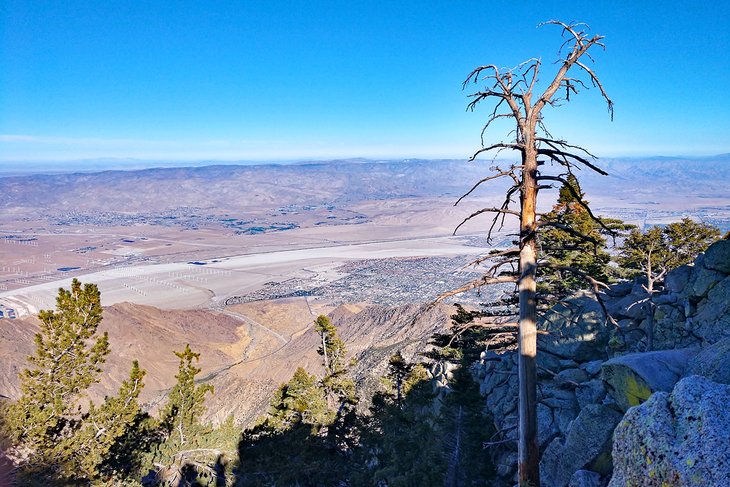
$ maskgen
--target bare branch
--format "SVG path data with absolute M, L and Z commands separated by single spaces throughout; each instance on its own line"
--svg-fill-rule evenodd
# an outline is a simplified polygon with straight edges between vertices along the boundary
M 575 83 L 579 85 L 583 88 L 588 89 L 588 88 L 582 80 L 578 78 L 574 78 L 566 77 L 560 82 L 564 83 L 564 86 L 572 86 L 571 91 L 577 95 L 578 91 L 575 87 Z
M 514 256 L 519 255 L 519 248 L 512 248 L 507 250 L 501 251 L 486 255 L 487 256 L 480 257 L 469 263 L 464 266 L 464 268 L 477 265 L 481 263 L 496 257 L 509 256 Z
M 525 70 L 523 70 L 523 78 L 524 80 L 527 72 L 528 72 L 535 67 L 535 64 L 540 64 L 540 59 L 534 57 L 522 62 L 516 66 L 513 70 L 522 70 L 523 67 L 529 64 L 528 68 Z
M 538 116 L 537 127 L 549 138 L 553 138 L 552 134 L 551 133 L 547 128 L 543 122 L 543 118 L 541 114 L 538 114 Z
M 488 120 L 481 130 L 480 137 L 482 147 L 484 147 L 484 135 L 492 122 L 500 118 L 508 118 L 514 115 L 511 113 L 502 113 L 498 114 L 497 112 L 504 101 L 502 98 L 495 106 Z
M 575 60 L 575 64 L 582 68 L 582 69 L 588 73 L 594 86 L 598 87 L 604 99 L 606 100 L 611 119 L 613 122 L 614 114 L 614 103 L 608 96 L 603 86 L 598 78 L 592 70 L 579 61 Z
M 580 24 L 569 25 L 556 20 L 551 20 L 542 23 L 538 26 L 553 24 L 563 27 L 563 34 L 567 33 L 572 36 L 574 42 L 570 52 L 565 57 L 562 61 L 562 65 L 551 82 L 535 105 L 535 108 L 539 113 L 545 104 L 550 104 L 555 93 L 562 85 L 567 73 L 576 63 L 589 74 L 594 85 L 599 87 L 603 96 L 607 101 L 612 121 L 613 119 L 613 103 L 607 95 L 597 77 L 591 70 L 581 63 L 579 63 L 579 58 L 585 54 L 594 45 L 603 46 L 600 41 L 604 38 L 597 35 L 590 38 L 586 37 L 585 32 L 576 32 L 575 27 Z
M 494 441 L 483 442 L 482 448 L 485 449 L 503 444 L 516 442 L 516 440 L 514 439 L 507 438 L 502 440 Z
M 472 161 L 476 159 L 476 157 L 482 153 L 498 148 L 509 149 L 524 151 L 524 146 L 521 144 L 502 143 L 498 143 L 481 149 L 476 152 L 470 157 L 469 161 Z
M 527 93 L 532 93 L 536 82 L 538 77 L 539 70 L 541 63 L 540 59 L 535 59 L 534 63 L 523 72 L 523 77 L 526 77 L 530 70 L 533 70 L 533 74 Z
M 560 21 L 552 19 L 538 24 L 538 28 L 547 25 L 558 25 L 563 27 L 563 36 L 567 32 L 574 37 L 577 44 L 581 45 L 583 41 L 582 36 L 576 33 L 573 28 L 574 26 L 583 25 L 588 25 L 586 24 L 571 24 L 570 26 Z
M 514 264 L 519 260 L 513 257 L 511 258 L 506 258 L 501 260 L 497 262 L 493 265 L 485 272 L 485 276 L 491 277 L 495 277 L 497 275 L 497 271 L 503 266 L 508 264 L 512 264 L 513 269 L 512 273 L 506 272 L 499 273 L 502 275 L 515 275 L 515 268 Z
M 539 155 L 546 155 L 552 159 L 564 165 L 569 166 L 570 162 L 566 158 L 571 158 L 581 163 L 602 175 L 608 175 L 607 172 L 596 166 L 585 158 L 572 153 L 554 149 L 547 149 L 541 148 L 537 150 Z M 563 157 L 561 158 L 557 157 L 555 156 Z
M 516 181 L 514 185 L 508 189 L 505 195 L 505 199 L 501 207 L 503 209 L 509 209 L 510 204 L 513 202 L 512 197 L 516 192 L 520 191 L 522 186 L 520 181 Z M 506 213 L 496 214 L 495 215 L 488 231 L 487 241 L 491 244 L 491 236 L 494 229 L 501 215 L 502 219 L 500 225 L 499 232 L 503 229 L 506 216 Z
M 565 384 L 569 385 L 574 389 L 582 388 L 583 387 L 587 387 L 586 385 L 580 384 L 574 381 L 565 379 L 564 382 Z M 555 377 L 559 374 L 545 367 L 539 366 L 538 367 L 539 369 Z
M 479 328 L 486 329 L 495 335 L 505 333 L 504 328 L 513 328 L 518 326 L 518 322 L 477 322 L 475 321 L 456 330 L 446 346 L 451 346 L 453 342 L 467 331 L 471 329 Z M 515 333 L 510 331 L 507 333 Z
M 519 218 L 520 214 L 518 211 L 501 208 L 493 208 L 485 208 L 477 211 L 473 213 L 462 221 L 453 231 L 452 235 L 455 235 L 459 228 L 465 224 L 466 222 L 479 215 L 485 213 L 511 214 Z
M 490 65 L 480 66 L 472 70 L 465 80 L 462 84 L 462 89 L 465 89 L 467 85 L 471 82 L 477 83 L 479 79 L 479 75 L 486 70 L 492 70 L 496 73 L 494 74 L 498 76 L 499 70 L 496 65 L 492 64 Z
M 516 276 L 506 276 L 490 277 L 484 276 L 482 278 L 472 281 L 457 289 L 445 292 L 438 296 L 434 302 L 439 302 L 448 297 L 487 285 L 502 283 L 516 283 L 518 279 Z
M 518 168 L 515 166 L 511 166 L 509 170 L 503 171 L 498 167 L 495 168 L 495 170 L 500 171 L 498 173 L 488 177 L 484 178 L 479 181 L 467 192 L 458 199 L 454 204 L 456 207 L 463 199 L 471 194 L 475 190 L 483 183 L 488 181 L 502 177 L 509 176 L 515 178 L 514 170 Z
M 563 140 L 554 139 L 550 138 L 537 137 L 536 140 L 542 142 L 546 143 L 555 149 L 560 150 L 557 146 L 565 148 L 575 149 L 579 150 L 583 152 L 593 159 L 597 159 L 597 157 L 581 146 L 575 145 L 570 144 Z
M 520 111 L 520 107 L 514 95 L 514 90 L 515 86 L 512 82 L 512 71 L 508 70 L 504 73 L 500 73 L 499 68 L 495 65 L 489 65 L 476 68 L 469 74 L 463 84 L 464 89 L 470 81 L 477 82 L 481 73 L 486 70 L 490 70 L 493 74 L 487 75 L 482 79 L 495 79 L 494 88 L 499 88 L 499 92 L 493 89 L 487 91 L 495 93 L 493 96 L 497 97 L 507 102 L 517 123 L 521 131 L 524 128 L 527 109 L 525 111 L 525 118 Z M 477 99 L 472 103 L 477 102 L 489 97 L 487 96 L 479 98 L 477 94 Z

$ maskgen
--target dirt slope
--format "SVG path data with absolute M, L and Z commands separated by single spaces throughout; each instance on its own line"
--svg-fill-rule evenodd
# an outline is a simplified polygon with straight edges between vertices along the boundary
M 316 353 L 319 340 L 312 327 L 314 317 L 328 308 L 321 306 L 311 306 L 304 297 L 273 301 L 264 301 L 234 306 L 221 311 L 201 310 L 161 310 L 153 307 L 124 303 L 105 308 L 101 331 L 108 331 L 112 352 L 108 358 L 100 384 L 93 387 L 90 396 L 99 401 L 105 395 L 114 393 L 128 372 L 132 360 L 137 359 L 147 372 L 146 385 L 142 398 L 153 410 L 164 401 L 164 392 L 174 384 L 178 361 L 172 352 L 184 348 L 186 343 L 201 354 L 201 378 L 215 387 L 215 394 L 207 399 L 208 417 L 216 423 L 232 413 L 239 423 L 249 424 L 265 411 L 271 394 L 279 384 L 288 380 L 297 367 L 303 367 L 312 373 L 321 373 L 320 357 Z M 377 377 L 385 371 L 388 357 L 399 349 L 409 358 L 424 349 L 431 334 L 447 326 L 450 308 L 445 305 L 431 308 L 415 305 L 396 307 L 366 306 L 345 304 L 329 312 L 351 354 L 359 361 L 354 374 L 359 386 L 370 392 L 377 385 Z M 0 321 L 0 393 L 11 398 L 19 397 L 17 373 L 26 366 L 26 357 L 33 351 L 33 336 L 39 325 L 35 319 L 6 320 Z

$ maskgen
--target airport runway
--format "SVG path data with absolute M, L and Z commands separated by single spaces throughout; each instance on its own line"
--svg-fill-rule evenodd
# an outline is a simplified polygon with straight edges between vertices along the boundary
M 441 256 L 472 255 L 478 252 L 475 247 L 465 245 L 461 238 L 443 237 L 418 238 L 256 253 L 201 261 L 119 267 L 113 267 L 88 274 L 76 275 L 79 280 L 97 284 L 102 294 L 102 304 L 106 306 L 125 301 L 168 309 L 188 309 L 220 303 L 230 296 L 256 291 L 269 281 L 277 282 L 293 278 L 311 278 L 323 283 L 343 277 L 336 269 L 349 260 Z M 59 287 L 70 287 L 70 277 L 0 293 L 0 304 L 14 309 L 19 317 L 36 313 L 41 309 L 55 308 L 55 297 Z

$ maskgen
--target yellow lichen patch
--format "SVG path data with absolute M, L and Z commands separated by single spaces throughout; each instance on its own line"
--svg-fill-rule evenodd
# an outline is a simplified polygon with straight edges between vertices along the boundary
M 636 406 L 644 402 L 650 397 L 652 393 L 648 386 L 642 380 L 638 380 L 634 375 L 628 375 L 625 380 L 626 387 L 625 392 L 626 397 L 630 406 Z

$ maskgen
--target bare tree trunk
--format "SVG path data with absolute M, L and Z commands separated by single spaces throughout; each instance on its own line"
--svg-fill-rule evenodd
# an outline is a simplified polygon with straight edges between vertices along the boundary
M 505 171 L 496 166 L 494 175 L 480 179 L 456 204 L 483 183 L 501 177 L 511 178 L 515 183 L 507 191 L 502 206 L 481 209 L 468 216 L 457 228 L 478 215 L 489 213 L 494 215 L 487 234 L 489 240 L 500 219 L 499 229 L 503 227 L 505 215 L 520 217 L 520 240 L 518 249 L 510 249 L 501 255 L 507 257 L 493 266 L 484 276 L 457 289 L 441 295 L 439 299 L 485 285 L 506 282 L 518 282 L 519 298 L 519 415 L 518 474 L 520 486 L 539 487 L 539 452 L 537 438 L 537 421 L 536 326 L 537 316 L 536 293 L 537 241 L 536 201 L 538 190 L 553 187 L 539 182 L 560 182 L 572 188 L 566 179 L 576 167 L 584 166 L 603 175 L 608 174 L 588 160 L 596 158 L 583 148 L 552 137 L 543 124 L 541 112 L 546 105 L 559 106 L 588 85 L 578 77 L 567 74 L 574 66 L 599 89 L 608 106 L 609 112 L 613 118 L 613 104 L 594 71 L 581 60 L 592 46 L 604 47 L 601 35 L 588 36 L 585 23 L 566 24 L 555 19 L 542 24 L 559 25 L 566 40 L 562 46 L 560 67 L 543 93 L 532 101 L 541 65 L 540 58 L 533 58 L 512 69 L 501 68 L 493 64 L 477 67 L 469 75 L 463 84 L 487 82 L 487 87 L 469 95 L 472 99 L 467 108 L 472 109 L 481 102 L 487 100 L 494 102 L 494 107 L 482 130 L 482 136 L 492 122 L 502 118 L 512 118 L 516 124 L 513 141 L 485 145 L 482 138 L 482 147 L 471 156 L 472 161 L 485 152 L 507 150 L 520 151 L 523 164 Z M 538 173 L 538 155 L 548 158 L 554 165 L 564 168 L 565 172 L 558 176 Z M 509 258 L 519 253 L 519 280 L 513 275 L 500 275 L 503 265 L 512 265 L 516 259 Z M 603 222 L 594 215 L 579 195 L 573 195 L 588 214 L 606 230 L 612 232 Z M 520 191 L 521 207 L 519 212 L 511 208 L 512 196 Z M 516 171 L 521 170 L 521 179 Z
M 654 346 L 654 305 L 652 301 L 652 296 L 653 295 L 649 294 L 645 308 L 646 317 L 647 323 L 646 330 L 646 334 L 647 342 L 646 351 L 652 351 Z
M 536 340 L 536 319 L 537 315 L 536 298 L 536 236 L 535 232 L 537 181 L 537 153 L 531 140 L 525 140 L 527 148 L 523 156 L 520 239 L 519 321 L 519 425 L 518 464 L 519 486 L 539 486 L 539 451 L 537 439 L 536 358 L 537 347 Z
M 652 298 L 654 290 L 654 284 L 655 280 L 652 267 L 652 253 L 650 249 L 648 254 L 646 275 L 647 279 L 647 284 L 645 289 L 647 293 L 647 301 L 645 307 L 645 311 L 647 318 L 646 336 L 647 340 L 647 346 L 646 350 L 649 351 L 653 350 L 654 334 L 654 322 L 653 318 L 654 312 L 654 307 L 652 302 Z

